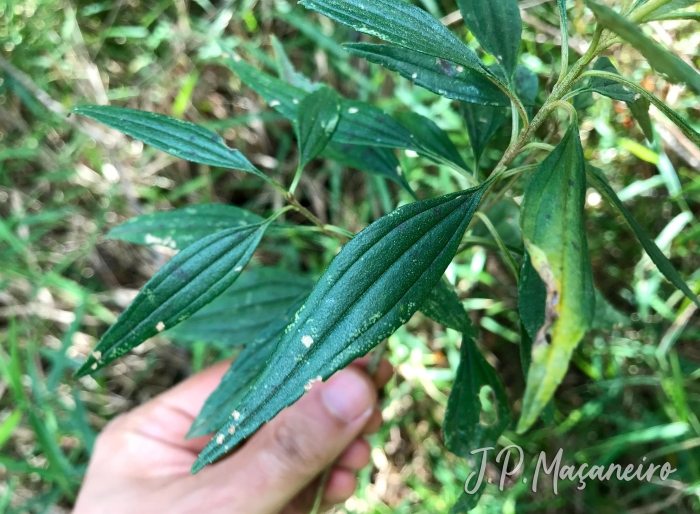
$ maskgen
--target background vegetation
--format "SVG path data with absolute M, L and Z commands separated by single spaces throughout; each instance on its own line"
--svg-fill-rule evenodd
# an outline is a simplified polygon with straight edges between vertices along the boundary
M 82 103 L 121 105 L 181 117 L 213 129 L 270 175 L 290 180 L 296 168 L 296 146 L 290 126 L 226 69 L 207 62 L 219 52 L 216 38 L 222 38 L 255 65 L 273 72 L 272 34 L 281 41 L 296 67 L 314 80 L 329 83 L 347 97 L 368 100 L 390 113 L 412 110 L 430 117 L 450 133 L 465 158 L 472 159 L 461 116 L 452 103 L 345 52 L 337 42 L 368 39 L 287 1 L 131 0 L 71 3 L 59 0 L 0 1 L 0 512 L 69 512 L 98 431 L 111 419 L 234 350 L 200 343 L 176 346 L 156 337 L 93 377 L 71 378 L 98 339 L 144 283 L 174 252 L 164 246 L 140 247 L 104 238 L 109 229 L 136 215 L 210 202 L 233 204 L 259 212 L 281 207 L 282 198 L 252 175 L 183 162 L 66 112 Z M 507 430 L 500 443 L 520 443 L 529 457 L 563 448 L 565 462 L 613 463 L 670 462 L 677 470 L 667 483 L 591 483 L 582 491 L 562 483 L 556 496 L 547 485 L 534 495 L 529 484 L 510 484 L 502 493 L 490 485 L 480 503 L 479 512 L 694 512 L 700 510 L 700 383 L 700 353 L 695 345 L 700 329 L 694 306 L 659 276 L 622 220 L 591 189 L 587 197 L 587 232 L 597 287 L 612 306 L 597 313 L 598 328 L 586 336 L 556 397 L 554 419 L 521 437 Z M 459 495 L 469 469 L 442 447 L 440 426 L 458 359 L 459 336 L 418 314 L 389 339 L 390 359 L 398 370 L 383 399 L 386 425 L 372 440 L 372 467 L 361 474 L 359 491 L 339 511 L 365 513 L 446 512 Z M 584 115 L 582 137 L 587 159 L 604 170 L 636 218 L 656 239 L 694 291 L 700 291 L 700 151 L 652 108 L 658 138 L 649 146 L 623 103 L 596 96 Z M 511 399 L 520 398 L 523 387 L 518 345 L 517 287 L 497 253 L 485 243 L 461 252 L 448 271 L 479 331 L 478 345 L 502 376 Z M 304 176 L 298 191 L 305 205 L 321 219 L 355 232 L 411 198 L 392 183 L 319 159 Z M 525 61 L 547 89 L 560 42 L 555 1 L 523 0 Z M 257 252 L 255 262 L 320 275 L 335 253 L 323 240 L 296 234 L 282 253 L 271 238 Z M 622 73 L 645 85 L 700 129 L 698 98 L 657 78 L 639 55 L 616 45 L 606 54 L 616 59 Z M 427 192 L 467 187 L 448 170 L 406 152 L 398 155 L 413 189 Z M 683 54 L 699 59 L 700 34 L 693 21 L 668 21 L 648 24 L 649 34 Z M 476 47 L 476 42 L 451 14 L 458 10 L 452 0 L 422 0 L 418 3 Z M 569 17 L 579 33 L 592 34 L 592 16 L 578 0 L 570 2 Z M 506 203 L 495 222 L 504 239 L 518 224 Z M 485 170 L 500 155 L 494 148 L 481 159 Z M 574 52 L 586 51 L 582 38 L 569 40 Z M 477 226 L 473 236 L 489 238 L 488 232 Z M 543 128 L 558 137 L 555 122 Z

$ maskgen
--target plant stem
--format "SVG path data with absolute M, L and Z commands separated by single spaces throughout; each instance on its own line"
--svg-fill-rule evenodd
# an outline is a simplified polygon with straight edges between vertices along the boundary
M 332 468 L 332 466 L 325 469 L 321 476 L 314 503 L 312 508 L 310 514 L 319 514 L 323 497 L 326 487 Z
M 641 21 L 646 17 L 665 5 L 669 3 L 672 0 L 651 0 L 646 4 L 633 11 L 629 16 L 629 20 L 633 22 L 637 22 Z
M 303 171 L 303 168 L 300 164 L 297 169 L 293 180 L 291 185 L 289 189 L 289 194 L 294 195 L 294 193 L 297 187 L 302 175 Z

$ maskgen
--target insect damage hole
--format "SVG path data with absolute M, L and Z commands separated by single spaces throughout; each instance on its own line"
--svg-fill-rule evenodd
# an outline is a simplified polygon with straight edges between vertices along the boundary
M 481 405 L 481 409 L 479 421 L 480 425 L 487 427 L 493 426 L 498 422 L 497 403 L 495 392 L 490 385 L 483 385 L 479 391 L 479 398 Z

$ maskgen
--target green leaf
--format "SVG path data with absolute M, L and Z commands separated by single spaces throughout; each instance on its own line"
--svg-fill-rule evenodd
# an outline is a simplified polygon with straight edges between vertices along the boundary
M 328 87 L 324 87 L 308 95 L 300 104 L 297 114 L 296 124 L 299 140 L 299 168 L 304 167 L 322 152 L 334 134 L 340 118 L 340 98 L 334 90 Z
M 322 153 L 327 157 L 351 168 L 353 168 L 390 179 L 401 186 L 412 195 L 415 196 L 404 176 L 403 171 L 397 158 L 394 152 L 387 148 L 345 144 L 331 142 Z
M 532 112 L 539 89 L 539 79 L 537 75 L 527 67 L 520 65 L 516 66 L 515 79 L 515 85 L 517 94 L 523 103 L 531 118 L 532 116 Z
M 669 107 L 662 101 L 652 94 L 647 91 L 639 85 L 630 80 L 625 77 L 611 73 L 593 70 L 584 73 L 588 76 L 597 76 L 607 78 L 618 81 L 639 94 L 640 98 L 645 98 L 667 116 L 696 146 L 700 147 L 700 134 L 693 129 L 688 122 L 681 117 L 678 113 Z
M 510 106 L 510 100 L 495 84 L 486 78 L 480 73 L 447 60 L 431 56 L 405 48 L 388 45 L 365 43 L 347 43 L 342 46 L 352 54 L 378 64 L 390 70 L 398 73 L 405 78 L 430 91 L 447 98 L 473 103 L 488 105 Z
M 512 199 L 505 199 L 500 201 L 491 207 L 488 212 L 489 219 L 491 220 L 502 240 L 509 249 L 522 253 L 523 244 L 522 235 L 519 223 L 520 215 L 520 208 Z M 492 239 L 491 233 L 481 220 L 476 220 L 472 233 L 474 236 Z
M 460 353 L 460 362 L 453 387 L 448 400 L 443 426 L 445 446 L 453 453 L 464 458 L 474 458 L 470 451 L 495 445 L 500 436 L 510 423 L 511 415 L 505 390 L 498 375 L 477 348 L 471 335 L 468 333 L 463 335 Z
M 307 278 L 290 273 L 278 268 L 263 268 L 247 271 L 216 299 L 183 322 L 170 329 L 165 335 L 184 342 L 202 341 L 227 346 L 245 346 L 270 323 L 284 314 L 292 302 L 301 296 L 307 297 L 314 283 Z
M 285 332 L 267 366 L 239 406 L 240 420 L 229 420 L 202 452 L 193 467 L 194 473 L 221 456 L 298 398 L 318 380 L 325 380 L 358 357 L 365 354 L 409 319 L 424 302 L 438 282 L 455 254 L 465 231 L 483 193 L 483 185 L 477 188 L 406 205 L 375 222 L 350 241 L 335 258 Z
M 654 11 L 648 16 L 643 21 L 650 21 L 653 19 L 664 19 L 663 16 L 695 5 L 699 3 L 698 0 L 671 0 L 671 1 L 660 7 Z
M 678 20 L 685 20 L 700 21 L 700 12 L 694 11 L 677 11 L 671 12 L 658 14 L 656 13 L 648 19 L 650 21 L 655 21 Z
M 546 286 L 532 265 L 529 254 L 524 251 L 520 277 L 520 281 L 518 291 L 518 307 L 521 323 L 528 336 L 530 343 L 537 338 L 537 333 L 544 324 L 545 320 L 545 309 L 547 293 Z M 526 360 L 530 361 L 530 355 L 528 355 Z
M 544 323 L 537 333 L 533 343 L 531 364 L 529 369 L 518 432 L 522 433 L 532 425 L 551 398 L 566 373 L 572 353 L 592 323 L 594 305 L 594 293 L 583 218 L 586 184 L 584 159 L 577 127 L 577 120 L 573 120 L 564 138 L 536 170 L 526 188 L 521 209 L 521 228 L 530 262 L 544 283 L 547 291 Z
M 310 93 L 322 87 L 320 84 L 314 84 L 306 77 L 302 74 L 296 71 L 293 65 L 289 59 L 282 45 L 275 35 L 271 35 L 270 38 L 275 54 L 275 61 L 277 66 L 278 76 L 287 83 L 295 87 Z
M 253 213 L 234 206 L 219 204 L 201 204 L 176 210 L 147 214 L 132 218 L 111 230 L 106 237 L 110 239 L 118 239 L 137 244 L 152 245 L 156 244 L 176 249 L 181 249 L 213 233 L 221 230 L 259 224 L 264 220 Z
M 697 297 L 687 285 L 668 259 L 646 232 L 633 217 L 629 211 L 620 200 L 609 184 L 602 170 L 589 165 L 587 167 L 588 177 L 592 184 L 600 193 L 625 219 L 650 258 L 667 280 L 680 290 L 697 305 L 700 306 L 700 301 Z
M 74 113 L 91 118 L 95 120 L 165 152 L 188 161 L 224 168 L 250 172 L 268 180 L 266 176 L 256 168 L 237 150 L 229 148 L 220 136 L 189 122 L 154 113 L 119 107 L 89 105 L 73 108 Z
M 638 99 L 638 94 L 617 81 L 599 77 L 592 77 L 589 84 L 588 89 L 613 99 L 623 101 L 627 103 L 633 103 Z M 596 62 L 594 66 L 594 70 L 612 73 L 619 74 L 615 67 L 608 57 L 600 57 Z
M 508 118 L 507 109 L 505 108 L 474 104 L 462 102 L 460 104 L 462 116 L 464 118 L 475 161 L 475 168 L 478 169 L 482 154 L 492 139 Z
M 385 41 L 435 57 L 446 59 L 489 75 L 491 74 L 484 66 L 474 52 L 452 34 L 441 22 L 422 9 L 401 0 L 374 0 L 370 1 L 342 0 L 301 0 L 301 4 L 353 29 L 379 38 Z
M 446 133 L 431 120 L 419 114 L 411 112 L 401 112 L 397 116 L 399 122 L 411 132 L 421 143 L 419 153 L 425 153 L 429 156 L 438 157 L 455 164 L 464 170 L 469 170 L 469 168 L 462 158 L 454 144 Z
M 423 304 L 420 308 L 420 311 L 431 319 L 443 325 L 444 327 L 463 332 L 469 330 L 471 326 L 471 321 L 454 289 L 454 287 L 443 277 L 437 284 Z
M 591 328 L 607 330 L 617 327 L 629 327 L 631 324 L 630 317 L 622 313 L 612 306 L 597 288 L 595 291 L 595 314 Z
M 627 105 L 635 119 L 636 119 L 643 133 L 648 141 L 653 143 L 655 135 L 649 111 L 651 103 L 648 98 L 644 96 L 640 96 L 635 102 L 629 103 Z
M 233 362 L 222 378 L 218 386 L 209 396 L 187 434 L 188 438 L 203 436 L 212 433 L 224 425 L 230 416 L 237 417 L 234 411 L 238 408 L 239 404 L 265 366 L 273 352 L 286 326 L 301 306 L 306 296 L 302 296 L 295 299 L 287 311 L 273 320 L 253 339 Z
M 513 76 L 518 59 L 522 30 L 522 22 L 517 0 L 458 0 L 457 4 L 462 14 L 464 22 L 485 50 L 490 54 L 495 57 L 508 77 Z
M 347 106 L 341 102 L 341 119 L 331 141 L 324 150 L 324 154 L 349 166 L 392 179 L 412 194 L 413 193 L 405 179 L 400 173 L 401 169 L 394 153 L 383 144 L 377 149 L 378 141 L 383 142 L 386 131 L 376 134 L 370 117 L 369 127 L 357 124 L 356 121 L 368 121 L 364 108 L 361 117 L 342 116 L 342 112 L 353 107 L 359 109 L 354 105 Z M 272 107 L 290 121 L 295 121 L 300 102 L 306 97 L 307 93 L 261 71 L 235 58 L 226 60 L 226 64 L 235 72 L 244 83 L 258 94 Z M 390 141 L 401 146 L 413 144 L 405 128 L 394 122 L 389 128 L 389 137 L 393 137 L 391 130 L 397 127 L 402 137 L 397 141 Z M 385 122 L 388 117 L 381 111 L 375 109 Z M 363 142 L 354 142 L 353 134 L 357 134 L 357 139 Z
M 645 35 L 639 27 L 610 8 L 590 0 L 585 0 L 586 5 L 591 9 L 602 26 L 611 30 L 629 43 L 646 57 L 650 65 L 657 71 L 666 75 L 670 81 L 677 83 L 686 83 L 700 94 L 700 75 L 693 68 L 678 57 L 669 52 Z
M 119 357 L 149 338 L 180 323 L 212 301 L 226 290 L 238 277 L 250 259 L 270 222 L 266 220 L 263 224 L 223 230 L 206 237 L 188 246 L 176 255 L 148 281 L 130 305 L 119 317 L 115 324 L 109 328 L 83 366 L 78 370 L 77 375 L 82 376 L 102 367 Z

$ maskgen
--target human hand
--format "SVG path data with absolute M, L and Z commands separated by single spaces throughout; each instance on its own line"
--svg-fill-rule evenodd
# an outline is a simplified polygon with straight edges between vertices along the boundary
M 194 376 L 145 404 L 111 422 L 99 436 L 73 514 L 187 514 L 191 513 L 228 514 L 309 513 L 318 489 L 319 473 L 333 465 L 322 500 L 324 507 L 344 501 L 352 495 L 356 486 L 355 472 L 369 464 L 370 448 L 362 436 L 377 431 L 382 420 L 377 404 L 377 390 L 386 384 L 392 373 L 391 365 L 384 359 L 372 379 L 366 373 L 367 358 L 363 358 L 337 373 L 326 382 L 315 386 L 296 403 L 283 411 L 262 427 L 232 454 L 194 475 L 190 475 L 190 468 L 210 437 L 185 440 L 185 435 L 208 395 L 217 385 L 230 363 L 221 363 Z

